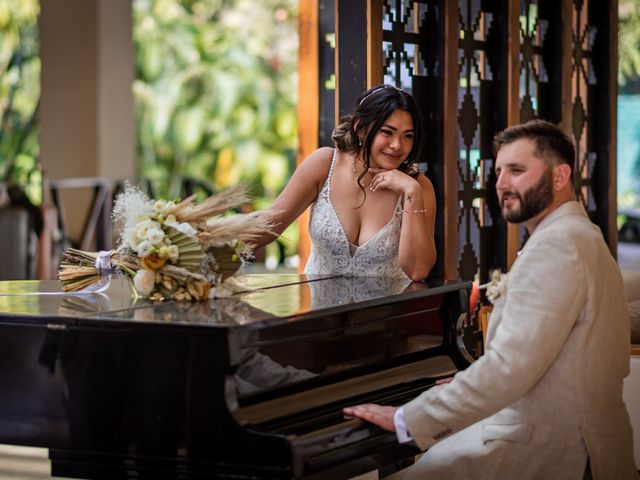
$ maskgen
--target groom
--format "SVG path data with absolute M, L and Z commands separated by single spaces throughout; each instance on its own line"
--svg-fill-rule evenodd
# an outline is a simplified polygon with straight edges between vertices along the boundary
M 620 479 L 639 478 L 634 465 L 631 426 L 622 398 L 623 379 L 629 372 L 629 322 L 621 276 L 598 227 L 591 223 L 581 205 L 574 200 L 573 183 L 575 150 L 572 141 L 556 125 L 536 120 L 501 131 L 495 138 L 497 192 L 504 218 L 511 223 L 524 223 L 531 236 L 509 272 L 506 290 L 496 299 L 487 332 L 485 354 L 466 370 L 457 374 L 451 382 L 431 388 L 401 408 L 368 404 L 343 409 L 346 416 L 364 419 L 396 433 L 400 442 L 413 441 L 422 449 L 429 449 L 414 465 L 393 475 L 394 479 L 583 479 Z

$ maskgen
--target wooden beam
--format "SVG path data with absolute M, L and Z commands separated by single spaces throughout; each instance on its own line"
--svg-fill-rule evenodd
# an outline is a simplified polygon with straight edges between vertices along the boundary
M 355 99 L 367 88 L 367 3 L 361 1 L 345 0 L 335 0 L 336 44 L 335 50 L 336 54 L 336 126 L 339 122 L 339 118 L 344 114 L 352 112 Z
M 608 78 L 609 121 L 608 144 L 608 165 L 609 169 L 608 174 L 608 194 L 609 198 L 608 202 L 608 234 L 607 242 L 615 259 L 617 255 L 617 136 L 617 97 L 618 35 L 618 0 L 610 0 L 608 23 L 609 21 L 608 49 L 609 53 Z
M 520 22 L 519 18 L 520 14 L 520 0 L 508 0 L 508 57 L 507 62 L 508 76 L 507 121 L 509 126 L 520 124 Z M 520 228 L 518 224 L 508 223 L 507 232 L 507 268 L 510 268 L 516 258 L 520 245 Z
M 298 165 L 318 147 L 319 123 L 319 83 L 318 58 L 319 54 L 318 23 L 318 5 L 317 0 L 299 0 L 299 36 L 300 42 L 298 72 L 299 77 L 298 98 L 298 133 L 299 143 L 297 159 Z M 300 259 L 300 270 L 306 264 L 310 251 L 310 240 L 308 231 L 309 209 L 307 209 L 299 219 L 299 242 L 298 252 Z
M 444 190 L 444 252 L 437 252 L 443 259 L 444 279 L 454 280 L 459 278 L 458 269 L 458 164 L 457 134 L 458 128 L 457 122 L 458 110 L 458 77 L 459 23 L 458 2 L 446 1 L 445 6 L 444 73 L 444 99 L 443 132 Z
M 383 65 L 382 32 L 383 0 L 367 0 L 367 88 L 370 88 L 383 82 Z
M 561 44 L 562 52 L 562 123 L 568 134 L 572 131 L 572 108 L 573 102 L 572 79 L 572 56 L 573 44 L 572 40 L 573 20 L 573 13 L 572 0 L 562 0 L 562 40 Z

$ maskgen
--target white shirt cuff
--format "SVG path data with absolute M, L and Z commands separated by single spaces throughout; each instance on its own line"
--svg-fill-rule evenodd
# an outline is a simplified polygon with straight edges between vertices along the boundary
M 399 443 L 407 443 L 413 441 L 413 438 L 407 428 L 404 417 L 404 410 L 402 406 L 395 411 L 394 416 L 394 424 L 397 437 Z

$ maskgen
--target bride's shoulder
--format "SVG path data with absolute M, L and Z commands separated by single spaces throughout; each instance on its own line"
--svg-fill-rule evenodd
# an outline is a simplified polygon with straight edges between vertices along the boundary
M 328 168 L 330 165 L 333 158 L 334 153 L 334 149 L 330 147 L 320 147 L 312 153 L 303 161 L 301 165 L 305 165 L 316 167 L 320 167 L 324 165 Z
M 330 147 L 321 147 L 316 150 L 303 161 L 300 166 L 309 172 L 313 172 L 319 176 L 326 176 L 330 168 L 334 153 L 334 149 Z

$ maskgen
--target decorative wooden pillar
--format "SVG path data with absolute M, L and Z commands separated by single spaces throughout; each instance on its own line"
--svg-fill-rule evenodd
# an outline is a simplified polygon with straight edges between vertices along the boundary
M 299 144 L 297 160 L 298 165 L 318 147 L 319 115 L 319 52 L 318 23 L 318 0 L 304 0 L 299 3 L 299 29 L 300 45 L 298 71 L 299 77 L 298 104 L 298 132 Z M 310 242 L 308 230 L 309 210 L 307 209 L 299 219 L 300 241 L 298 251 L 300 258 L 300 271 L 304 266 L 310 253 Z
M 367 88 L 383 83 L 383 61 L 382 36 L 383 0 L 367 0 Z
M 444 240 L 438 256 L 442 258 L 444 279 L 452 280 L 459 278 L 458 261 L 458 213 L 459 209 L 458 192 L 458 130 L 457 126 L 458 110 L 458 78 L 459 34 L 458 7 L 457 2 L 447 1 L 445 5 L 444 20 L 445 24 L 444 31 L 444 75 L 443 154 L 443 185 L 442 206 L 444 213 Z
M 508 125 L 512 126 L 520 123 L 520 68 L 521 41 L 520 4 L 521 0 L 508 0 L 508 52 L 507 67 L 508 80 L 507 111 Z M 520 245 L 521 230 L 519 225 L 513 224 L 507 224 L 507 268 L 511 266 L 517 256 Z M 528 20 L 526 16 L 525 25 Z
M 563 45 L 566 56 L 564 72 L 570 75 L 570 91 L 567 85 L 568 106 L 563 109 L 563 123 L 569 126 L 576 144 L 576 162 L 574 184 L 578 200 L 584 206 L 592 221 L 600 227 L 611 250 L 615 255 L 617 244 L 616 213 L 617 209 L 616 174 L 617 44 L 617 0 L 564 0 L 564 20 L 565 38 L 570 37 L 570 43 Z
M 457 229 L 457 166 L 455 142 L 456 138 L 457 68 L 457 27 L 453 26 L 453 36 L 445 35 L 445 20 L 451 18 L 456 26 L 457 22 L 454 16 L 447 17 L 446 13 L 453 5 L 443 0 L 401 1 L 383 0 L 376 8 L 381 14 L 382 38 L 381 53 L 382 82 L 394 85 L 412 93 L 420 108 L 424 127 L 419 164 L 421 170 L 426 172 L 434 184 L 437 206 L 435 232 L 435 240 L 438 257 L 432 273 L 433 278 L 457 278 L 457 255 L 454 244 L 445 244 L 445 229 Z M 371 64 L 381 57 L 376 56 L 370 59 Z M 446 135 L 452 142 L 443 141 Z M 453 50 L 446 50 L 454 43 Z M 455 75 L 446 75 L 453 70 Z M 372 41 L 376 36 L 370 34 Z
M 474 279 L 484 282 L 493 268 L 508 269 L 527 237 L 523 226 L 509 226 L 503 221 L 496 194 L 492 139 L 501 129 L 535 118 L 562 124 L 576 140 L 577 148 L 575 189 L 592 220 L 599 225 L 612 251 L 616 249 L 616 124 L 617 0 L 326 0 L 319 0 L 334 7 L 336 31 L 335 71 L 336 83 L 334 121 L 353 108 L 354 99 L 366 88 L 379 83 L 391 83 L 412 93 L 420 106 L 427 127 L 421 163 L 434 183 L 438 205 L 435 234 L 438 257 L 434 277 Z M 327 123 L 329 113 L 325 110 L 319 123 Z

